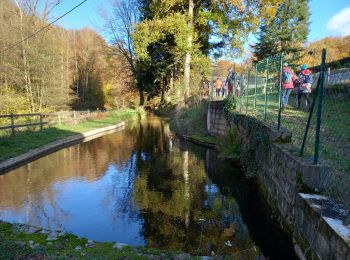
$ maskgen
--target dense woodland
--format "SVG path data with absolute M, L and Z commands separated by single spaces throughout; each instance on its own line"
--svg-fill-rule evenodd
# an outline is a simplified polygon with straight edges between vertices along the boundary
M 21 41 L 34 33 L 44 26 L 48 24 L 50 12 L 59 1 L 5 0 L 1 0 L 0 7 L 0 112 L 6 114 L 12 112 L 29 112 L 66 109 L 100 109 L 111 106 L 121 106 L 129 97 L 122 94 L 128 86 L 128 82 L 132 80 L 128 71 L 124 69 L 125 59 L 116 54 L 100 35 L 88 28 L 77 31 L 69 31 L 57 26 L 52 27 L 37 34 L 33 37 L 22 42 Z
M 150 102 L 159 103 L 186 101 L 189 97 L 202 94 L 211 73 L 213 59 L 232 59 L 241 55 L 249 36 L 256 33 L 257 41 L 252 47 L 254 53 L 243 64 L 283 51 L 291 62 L 298 64 L 302 63 L 317 64 L 322 47 L 328 47 L 328 61 L 350 56 L 349 45 L 350 38 L 328 38 L 306 45 L 309 21 L 308 0 L 254 0 L 214 0 L 113 0 L 103 18 L 105 22 L 105 33 L 103 37 L 89 27 L 81 30 L 66 30 L 58 26 L 54 25 L 36 34 L 37 31 L 50 22 L 52 10 L 60 4 L 60 0 L 0 0 L 0 113 L 48 111 L 75 109 L 105 109 L 129 106 L 145 105 Z M 233 64 L 228 61 L 222 61 L 217 64 L 224 74 Z M 238 70 L 243 65 L 237 65 Z

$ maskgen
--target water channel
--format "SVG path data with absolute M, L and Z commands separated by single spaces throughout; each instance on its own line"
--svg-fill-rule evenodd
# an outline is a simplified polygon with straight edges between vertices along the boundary
M 223 254 L 251 259 L 261 255 L 273 259 L 295 259 L 291 240 L 284 234 L 270 217 L 258 193 L 255 184 L 243 178 L 241 169 L 231 162 L 220 159 L 214 151 L 182 141 L 175 137 L 171 131 L 167 120 L 154 117 L 150 117 L 140 123 L 134 123 L 122 131 L 106 135 L 94 140 L 67 148 L 37 160 L 0 177 L 0 219 L 16 223 L 24 223 L 50 229 L 59 229 L 84 237 L 98 241 L 115 241 L 135 246 L 144 246 L 185 251 L 194 255 Z

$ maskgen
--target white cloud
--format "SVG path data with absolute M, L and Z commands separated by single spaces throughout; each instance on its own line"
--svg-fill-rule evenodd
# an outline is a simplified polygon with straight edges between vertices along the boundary
M 333 35 L 339 35 L 343 36 L 350 35 L 350 7 L 346 7 L 337 13 L 332 17 L 330 19 L 327 24 L 327 30 Z

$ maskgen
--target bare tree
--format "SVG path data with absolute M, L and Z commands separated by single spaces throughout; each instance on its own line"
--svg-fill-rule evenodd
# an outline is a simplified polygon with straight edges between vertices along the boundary
M 114 51 L 121 55 L 125 58 L 128 63 L 130 71 L 136 79 L 136 63 L 132 38 L 132 32 L 133 34 L 135 24 L 139 23 L 141 18 L 139 4 L 137 0 L 111 0 L 111 11 L 109 15 L 105 16 L 107 33 L 110 38 Z M 143 105 L 144 99 L 143 90 L 139 84 L 140 105 Z

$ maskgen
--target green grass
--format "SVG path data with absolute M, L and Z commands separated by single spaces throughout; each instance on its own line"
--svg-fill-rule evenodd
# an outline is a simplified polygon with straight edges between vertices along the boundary
M 32 131 L 18 132 L 13 136 L 2 136 L 0 139 L 0 161 L 1 161 L 20 155 L 32 149 L 37 148 L 54 141 L 73 135 L 83 133 L 87 131 L 96 129 L 116 124 L 120 122 L 138 117 L 139 113 L 138 111 L 129 109 L 122 109 L 124 110 L 113 111 L 104 116 L 100 116 L 100 118 L 85 121 L 76 125 L 61 125 L 43 129 L 43 131 Z
M 324 99 L 321 123 L 320 160 L 334 167 L 334 169 L 344 172 L 350 173 L 350 163 L 348 159 L 350 156 L 350 103 L 349 95 L 345 93 L 335 92 L 327 89 Z M 281 126 L 292 132 L 292 142 L 295 147 L 300 150 L 309 114 L 305 106 L 305 101 L 303 97 L 300 110 L 295 108 L 296 95 L 292 93 L 289 99 L 289 106 L 282 112 L 281 119 Z M 259 119 L 264 121 L 264 113 L 265 95 L 261 93 L 261 89 L 258 89 L 258 94 L 256 98 L 256 107 L 254 107 L 254 99 L 253 90 L 250 90 L 248 97 L 248 108 L 247 105 L 247 97 L 243 95 L 241 103 L 238 97 L 236 111 L 244 114 L 246 113 Z M 279 105 L 278 98 L 278 93 L 268 93 L 267 104 L 267 109 L 266 124 L 277 127 Z M 316 120 L 316 112 L 317 106 L 312 116 L 311 125 L 307 139 L 305 150 L 306 154 L 313 155 L 314 151 Z
M 148 259 L 156 257 L 162 257 L 162 259 L 169 259 L 177 255 L 179 253 L 155 249 L 150 249 L 143 247 L 135 247 L 125 246 L 120 249 L 113 248 L 114 243 L 108 242 L 95 242 L 91 244 L 87 244 L 88 240 L 85 238 L 81 238 L 71 234 L 66 234 L 52 241 L 47 241 L 47 234 L 42 234 L 40 229 L 36 232 L 31 234 L 27 234 L 20 230 L 18 226 L 0 221 L 0 259 L 125 259 Z M 79 246 L 80 250 L 75 249 Z
M 183 108 L 174 115 L 171 120 L 170 124 L 173 130 L 179 134 L 187 136 L 202 142 L 211 143 L 216 143 L 217 139 L 211 136 L 209 136 L 207 132 L 206 121 L 207 103 L 202 102 L 196 105 L 196 104 L 192 106 Z

